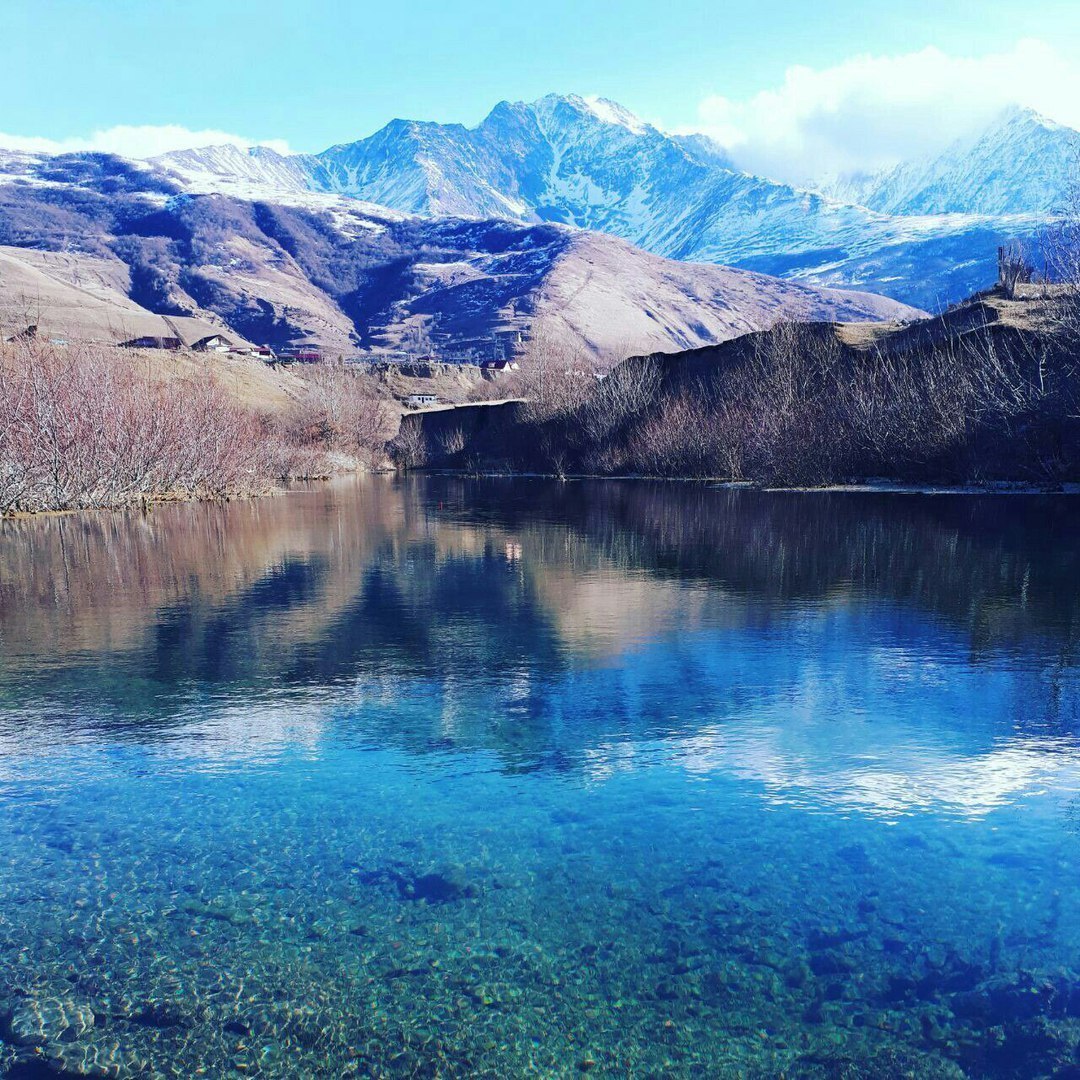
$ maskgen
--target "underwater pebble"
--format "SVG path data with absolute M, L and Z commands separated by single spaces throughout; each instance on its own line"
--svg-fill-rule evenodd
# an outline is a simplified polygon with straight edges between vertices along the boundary
M 78 1039 L 94 1027 L 95 1015 L 88 1006 L 57 998 L 50 998 L 41 1000 L 27 1000 L 14 1007 L 8 1026 L 10 1039 L 16 1044 L 30 1046 L 42 1046 L 65 1038 Z

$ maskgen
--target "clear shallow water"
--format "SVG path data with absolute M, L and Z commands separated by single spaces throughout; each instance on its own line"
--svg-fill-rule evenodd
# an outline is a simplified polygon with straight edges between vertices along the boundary
M 1076 1077 L 1080 1036 L 1080 737 L 1078 504 L 1066 499 L 762 494 L 689 486 L 379 478 L 225 507 L 172 506 L 149 515 L 66 517 L 0 525 L 0 1076 L 414 1076 Z

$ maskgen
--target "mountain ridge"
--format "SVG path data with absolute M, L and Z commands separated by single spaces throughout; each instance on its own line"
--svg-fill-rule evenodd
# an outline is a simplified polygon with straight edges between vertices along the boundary
M 266 147 L 242 148 L 228 144 L 174 152 L 127 165 L 128 177 L 148 178 L 173 195 L 215 194 L 296 206 L 315 206 L 326 195 L 352 199 L 368 210 L 438 218 L 499 219 L 526 225 L 552 222 L 615 235 L 648 252 L 683 261 L 720 264 L 813 285 L 879 293 L 923 309 L 940 308 L 992 283 L 996 275 L 996 247 L 1015 237 L 1031 237 L 1045 224 L 1079 133 L 1017 109 L 933 161 L 833 187 L 833 196 L 738 171 L 724 149 L 703 136 L 670 136 L 608 99 L 550 94 L 533 102 L 499 101 L 475 127 L 396 119 L 365 139 L 335 145 L 318 154 L 285 155 Z M 74 155 L 9 154 L 0 154 L 0 174 L 27 184 L 65 183 Z M 986 174 L 1001 161 L 1011 166 L 995 177 Z M 1054 164 L 1047 177 L 1037 166 L 1042 157 Z
M 71 304 L 72 286 L 96 280 L 104 307 L 83 320 L 124 341 L 123 327 L 142 314 L 192 317 L 227 326 L 248 341 L 280 347 L 314 340 L 336 355 L 435 351 L 491 357 L 502 336 L 527 335 L 538 319 L 554 320 L 572 345 L 600 361 L 622 350 L 667 350 L 720 340 L 785 318 L 914 319 L 922 313 L 878 296 L 826 290 L 714 265 L 682 263 L 641 252 L 620 239 L 556 224 L 409 215 L 341 196 L 294 190 L 273 199 L 195 192 L 153 168 L 113 157 L 89 154 L 52 157 L 36 175 L 26 158 L 6 164 L 19 171 L 0 187 L 0 321 L 9 333 L 44 321 L 29 315 L 24 282 L 35 282 L 29 308 Z M 230 165 L 243 151 L 210 155 Z M 50 331 L 62 337 L 75 332 L 56 325 Z M 58 258 L 41 262 L 40 252 L 54 252 Z
M 876 211 L 890 215 L 965 214 L 1000 215 L 1035 213 L 1050 215 L 1060 212 L 1069 188 L 1077 182 L 1080 163 L 1080 132 L 1025 107 L 1010 107 L 976 133 L 957 140 L 940 153 L 836 185 L 833 190 Z
M 499 101 L 476 126 L 395 119 L 369 137 L 289 159 L 265 150 L 258 155 L 267 182 L 355 197 L 404 212 L 434 216 L 496 217 L 523 222 L 555 221 L 617 235 L 650 252 L 677 259 L 714 262 L 829 286 L 876 291 L 924 307 L 955 300 L 993 281 L 995 246 L 1037 230 L 1054 195 L 1036 199 L 1041 174 L 1029 164 L 1040 152 L 1064 161 L 1074 132 L 1059 126 L 1055 139 L 1023 156 L 1018 150 L 1024 130 L 1009 129 L 1007 116 L 995 122 L 1006 131 L 995 140 L 986 135 L 966 190 L 950 198 L 917 197 L 918 171 L 912 163 L 890 179 L 879 175 L 819 192 L 739 171 L 728 152 L 703 135 L 670 136 L 610 100 L 551 94 L 531 102 Z M 1028 160 L 1029 185 L 1009 201 L 974 197 L 995 154 Z M 181 174 L 189 185 L 252 183 L 250 161 L 231 180 L 226 169 L 200 169 L 197 152 L 183 151 L 154 159 L 159 168 Z M 956 188 L 965 164 L 959 159 L 947 180 Z M 1060 168 L 1045 187 L 1061 187 Z

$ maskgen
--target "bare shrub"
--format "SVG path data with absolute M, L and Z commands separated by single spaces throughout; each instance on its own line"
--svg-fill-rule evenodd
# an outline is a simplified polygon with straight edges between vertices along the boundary
M 598 442 L 607 438 L 629 421 L 641 416 L 653 404 L 661 383 L 660 365 L 652 358 L 633 358 L 615 366 L 597 382 L 582 404 L 580 410 L 582 426 L 590 439 Z
M 451 457 L 459 453 L 465 448 L 466 442 L 464 431 L 461 426 L 448 429 L 439 436 L 440 451 L 443 456 Z
M 1006 298 L 1015 299 L 1018 285 L 1031 283 L 1034 275 L 1034 269 L 1027 255 L 1025 246 L 1020 240 L 1014 240 L 998 247 L 998 281 Z
M 697 477 L 713 474 L 714 468 L 708 435 L 713 417 L 689 389 L 685 389 L 661 402 L 658 408 L 643 420 L 632 441 L 630 454 L 640 470 L 649 475 L 673 475 Z
M 334 471 L 332 465 L 323 449 L 309 444 L 299 444 L 291 439 L 280 423 L 263 420 L 264 433 L 262 449 L 266 472 L 270 477 L 307 480 L 328 478 Z
M 292 441 L 299 445 L 337 451 L 353 456 L 367 466 L 374 466 L 382 459 L 393 424 L 393 411 L 368 377 L 354 373 L 340 365 L 318 364 L 308 374 L 309 392 L 303 400 L 296 404 L 286 419 L 286 427 Z
M 708 378 L 661 395 L 629 433 L 628 458 L 640 471 L 658 475 L 711 476 L 791 484 L 822 484 L 853 477 L 914 474 L 947 469 L 974 479 L 989 469 L 1026 470 L 1042 478 L 1058 475 L 1065 469 L 1067 456 L 1055 431 L 1064 431 L 1077 410 L 1077 366 L 1060 360 L 1037 335 L 992 332 L 986 327 L 945 334 L 911 349 L 844 347 L 830 326 L 783 324 L 746 340 L 743 350 Z M 1012 446 L 1013 460 L 993 458 L 992 446 Z M 592 460 L 605 460 L 606 440 L 589 452 Z
M 842 459 L 836 426 L 826 417 L 831 390 L 840 381 L 843 351 L 831 326 L 780 322 L 769 331 L 751 337 L 748 361 L 725 376 L 717 395 L 726 442 L 725 459 L 737 462 L 756 479 L 792 483 L 818 483 L 834 474 Z
M 1076 176 L 1068 192 L 1057 220 L 1043 238 L 1043 252 L 1047 277 L 1053 286 L 1048 292 L 1052 316 L 1059 331 L 1067 334 L 1074 346 L 1080 343 L 1080 176 Z M 1080 164 L 1076 170 L 1080 174 Z
M 156 487 L 170 485 L 171 489 L 198 496 L 223 497 L 238 492 L 247 493 L 266 489 L 268 483 L 259 421 L 255 415 L 229 402 L 218 384 L 211 378 L 189 383 L 166 384 L 162 411 L 175 420 L 174 453 L 163 453 L 157 464 L 146 459 L 147 476 L 158 470 Z M 163 452 L 167 449 L 170 432 L 160 433 L 158 445 Z M 137 414 L 126 427 L 129 431 L 138 428 Z
M 30 490 L 37 480 L 32 442 L 33 429 L 28 420 L 28 385 L 17 362 L 17 355 L 26 351 L 26 346 L 14 348 L 7 346 L 0 355 L 0 513 L 7 513 L 21 505 L 28 497 Z
M 522 391 L 520 372 L 493 372 L 468 386 L 464 398 L 465 402 L 472 403 L 495 401 L 520 396 Z
M 389 452 L 392 460 L 397 468 L 406 470 L 422 468 L 428 459 L 427 446 L 421 420 L 417 417 L 403 417 L 397 434 L 389 445 Z
M 619 443 L 607 441 L 589 446 L 582 455 L 582 471 L 589 475 L 616 475 L 635 471 L 627 448 Z M 547 459 L 558 466 L 554 469 L 555 475 L 563 477 L 567 475 L 566 463 L 568 455 L 564 443 L 560 451 L 560 444 L 553 438 L 549 438 L 548 442 L 551 448 L 547 454 Z
M 1015 342 L 1011 349 L 1000 348 L 992 334 L 980 333 L 972 335 L 950 334 L 936 345 L 910 356 L 898 357 L 876 348 L 834 391 L 840 413 L 858 451 L 885 470 L 896 461 L 921 464 L 964 444 L 979 425 L 991 418 L 1001 424 L 1035 406 L 1040 390 L 1025 371 L 1036 372 L 1038 363 L 1022 364 Z
M 564 433 L 556 428 L 546 427 L 541 429 L 538 448 L 539 461 L 543 469 L 559 479 L 564 479 L 567 474 L 567 467 L 570 456 L 569 449 Z M 609 472 L 615 470 L 601 466 L 594 470 L 598 472 Z
M 528 404 L 523 415 L 527 421 L 539 423 L 571 413 L 583 402 L 595 384 L 592 359 L 571 336 L 549 320 L 541 320 L 534 323 L 520 368 L 511 384 L 517 396 L 524 398 Z
M 263 491 L 270 482 L 259 418 L 232 403 L 214 380 L 158 382 L 141 369 L 137 358 L 117 351 L 87 347 L 54 348 L 30 339 L 3 346 L 0 357 L 0 512 L 115 506 L 163 496 L 218 497 Z

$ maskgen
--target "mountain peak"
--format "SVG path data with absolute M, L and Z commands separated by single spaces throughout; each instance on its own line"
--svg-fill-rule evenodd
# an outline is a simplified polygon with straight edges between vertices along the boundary
M 1053 214 L 1058 210 L 1075 172 L 1075 162 L 1080 159 L 1080 132 L 1026 107 L 1013 104 L 998 113 L 982 129 L 957 140 L 938 155 L 904 163 L 876 177 L 847 179 L 845 184 L 834 187 L 834 194 L 846 194 L 879 213 L 904 216 L 945 214 L 994 215 Z
M 549 119 L 568 111 L 579 117 L 623 128 L 636 135 L 644 135 L 656 130 L 624 106 L 610 99 L 594 95 L 564 94 L 551 93 L 538 99 L 527 106 L 540 116 Z
M 1030 107 L 1017 104 L 1012 104 L 1001 111 L 988 127 L 992 129 L 999 129 L 1009 127 L 1034 126 L 1050 131 L 1069 130 L 1066 125 L 1061 124 Z
M 286 195 L 295 204 L 314 194 L 349 196 L 403 213 L 463 219 L 507 219 L 529 224 L 554 223 L 613 234 L 662 256 L 717 262 L 847 286 L 876 286 L 891 294 L 932 304 L 927 266 L 951 276 L 943 288 L 952 299 L 993 279 L 992 255 L 999 236 L 1023 235 L 1038 218 L 1058 211 L 1080 155 L 1080 133 L 1018 106 L 999 113 L 992 124 L 930 158 L 906 163 L 881 174 L 848 177 L 830 187 L 834 199 L 742 172 L 722 147 L 703 135 L 669 135 L 607 97 L 551 94 L 533 101 L 502 101 L 476 126 L 395 119 L 367 138 L 312 154 L 279 155 L 268 149 L 227 146 L 170 154 L 155 161 L 186 192 L 225 192 L 245 199 Z M 35 167 L 13 163 L 7 171 L 25 173 Z

